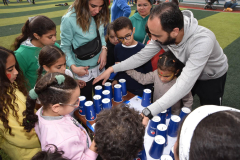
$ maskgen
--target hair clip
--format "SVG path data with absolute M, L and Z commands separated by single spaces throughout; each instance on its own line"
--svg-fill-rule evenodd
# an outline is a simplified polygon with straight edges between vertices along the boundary
M 36 16 L 32 17 L 28 17 L 29 22 L 31 22 L 35 17 Z
M 27 122 L 28 123 L 29 123 L 28 119 Z
M 31 89 L 29 92 L 29 96 L 33 99 L 37 99 L 38 97 L 37 93 L 35 92 L 35 88 Z
M 162 59 L 162 57 L 159 57 L 159 59 Z
M 59 85 L 63 83 L 65 81 L 65 77 L 62 75 L 56 75 L 55 77 Z
M 175 60 L 172 61 L 175 63 Z

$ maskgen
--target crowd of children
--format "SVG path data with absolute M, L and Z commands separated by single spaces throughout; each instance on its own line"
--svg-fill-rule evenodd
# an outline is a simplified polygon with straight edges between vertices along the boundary
M 142 150 L 145 129 L 142 123 L 143 117 L 136 111 L 130 108 L 125 104 L 121 104 L 109 110 L 103 110 L 98 116 L 96 120 L 95 131 L 95 138 L 91 140 L 85 128 L 74 118 L 73 113 L 79 105 L 79 97 L 83 91 L 81 89 L 86 87 L 86 83 L 83 79 L 76 78 L 66 64 L 67 57 L 56 42 L 56 25 L 51 19 L 45 16 L 35 16 L 27 20 L 22 29 L 22 34 L 17 37 L 13 45 L 14 52 L 3 47 L 0 47 L 0 84 L 1 88 L 0 109 L 0 134 L 1 140 L 0 147 L 10 156 L 12 160 L 19 159 L 30 159 L 34 160 L 43 159 L 52 159 L 93 160 L 97 159 L 98 153 L 104 160 L 126 160 L 135 158 L 138 152 Z M 144 88 L 154 89 L 153 96 L 153 102 L 161 97 L 174 85 L 184 66 L 174 55 L 170 50 L 164 53 L 163 49 L 160 52 L 145 64 L 133 70 L 119 72 L 112 83 L 112 85 L 118 83 L 118 80 L 124 78 L 127 82 L 127 90 L 136 95 L 142 96 Z M 127 17 L 120 17 L 108 25 L 107 34 L 105 38 L 107 49 L 107 59 L 106 68 L 125 60 L 139 52 L 145 45 L 135 40 L 134 39 L 135 28 Z M 239 126 L 237 118 L 239 111 L 226 111 L 213 114 L 201 121 L 200 125 L 194 130 L 198 132 L 209 129 L 203 127 L 211 122 L 218 123 L 222 122 L 215 122 L 216 118 L 224 120 L 223 122 L 227 125 L 235 123 Z M 192 109 L 193 99 L 191 92 L 172 106 L 172 114 L 179 114 L 182 107 L 184 106 Z M 194 132 L 191 148 L 189 155 L 190 159 L 197 159 L 195 155 L 194 144 L 205 139 Z M 181 139 L 182 130 L 180 129 L 178 140 L 176 144 L 176 158 L 182 160 L 178 151 L 182 144 Z M 146 32 L 151 40 L 151 34 L 146 25 Z M 187 118 L 183 124 L 183 128 L 189 127 L 184 124 L 191 118 Z M 205 143 L 213 141 L 214 137 L 208 139 Z M 218 132 L 213 129 L 208 132 Z M 88 92 L 92 93 L 91 88 Z M 231 141 L 227 143 L 235 143 Z M 215 157 L 213 159 L 219 159 Z

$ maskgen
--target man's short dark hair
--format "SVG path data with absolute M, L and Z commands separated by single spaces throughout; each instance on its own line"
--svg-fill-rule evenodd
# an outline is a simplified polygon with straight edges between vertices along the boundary
M 133 26 L 129 18 L 125 17 L 120 17 L 116 19 L 113 23 L 113 29 L 115 33 L 120 30 L 124 28 L 128 28 L 132 30 L 133 30 Z
M 172 32 L 174 28 L 179 28 L 180 31 L 183 28 L 184 24 L 183 14 L 182 13 L 178 6 L 174 3 L 168 2 L 164 2 L 166 3 L 161 3 L 152 9 L 149 19 L 151 20 L 156 17 L 157 17 L 160 19 L 163 30 L 167 32 L 168 33 Z
M 109 110 L 105 110 L 101 111 L 96 120 L 95 131 L 95 135 L 94 139 L 96 144 L 98 154 L 105 160 L 132 160 L 137 157 L 138 152 L 143 149 L 143 144 L 144 138 L 145 128 L 142 123 L 142 116 L 135 110 L 129 107 L 125 104 L 121 104 Z

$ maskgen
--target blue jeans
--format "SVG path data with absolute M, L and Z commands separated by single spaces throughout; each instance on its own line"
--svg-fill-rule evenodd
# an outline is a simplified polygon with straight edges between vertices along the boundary
M 226 2 L 224 5 L 224 8 L 229 8 L 229 7 L 233 9 L 235 7 L 239 4 L 237 3 Z

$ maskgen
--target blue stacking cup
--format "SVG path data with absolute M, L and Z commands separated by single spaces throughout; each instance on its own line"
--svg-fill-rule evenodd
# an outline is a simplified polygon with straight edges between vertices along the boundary
M 171 107 L 167 109 L 166 118 L 167 119 L 171 118 Z
M 96 119 L 96 114 L 94 109 L 93 102 L 91 101 L 86 101 L 84 105 L 85 105 L 86 111 L 86 118 L 88 121 L 92 121 Z
M 102 93 L 103 100 L 105 98 L 107 98 L 111 99 L 110 91 L 108 90 L 104 90 Z
M 175 160 L 174 157 L 174 146 L 173 146 L 170 151 L 170 156 L 171 156 L 173 160 Z
M 149 151 L 149 155 L 153 158 L 156 159 L 160 159 L 161 155 L 162 155 L 165 144 L 165 138 L 163 136 L 159 135 L 157 135 L 157 137 L 156 135 Z
M 144 107 L 146 107 L 150 105 L 151 101 L 151 90 L 149 89 L 144 89 L 143 94 L 142 101 L 141 105 Z
M 114 80 L 114 77 L 118 74 L 113 72 L 110 74 L 109 80 Z
M 122 87 L 122 95 L 125 96 L 127 95 L 126 80 L 124 79 L 119 79 L 119 83 Z
M 86 97 L 84 96 L 80 96 L 79 99 L 80 100 L 79 107 L 79 111 L 80 115 L 86 116 L 85 115 L 85 108 L 84 104 L 86 101 Z
M 109 98 L 105 98 L 103 99 L 102 100 L 102 105 L 103 109 L 111 109 L 112 107 L 112 103 L 110 99 Z
M 98 85 L 95 87 L 95 95 L 99 95 L 102 96 L 102 86 Z
M 139 152 L 137 158 L 133 159 L 136 160 L 147 160 L 145 149 L 143 149 L 143 150 Z
M 160 113 L 161 122 L 160 123 L 162 124 L 166 124 L 166 116 L 167 110 L 165 110 Z
M 179 117 L 181 118 L 182 121 L 191 111 L 189 108 L 185 107 L 184 106 L 181 110 L 180 115 L 179 113 Z
M 149 136 L 154 137 L 156 135 L 157 125 L 160 123 L 161 119 L 159 116 L 155 116 L 151 119 L 153 120 L 150 120 L 148 127 L 147 132 Z
M 167 126 L 164 124 L 158 124 L 157 126 L 156 135 L 160 135 L 163 136 L 167 141 Z
M 94 105 L 96 114 L 99 114 L 101 112 L 102 108 L 101 96 L 100 95 L 96 95 L 94 96 L 93 97 Z
M 104 85 L 104 89 L 107 90 L 111 91 L 110 92 L 110 96 L 112 100 L 113 97 L 112 88 L 112 84 L 110 82 L 106 82 Z
M 120 84 L 115 84 L 114 87 L 114 101 L 117 102 L 121 102 L 122 100 L 122 93 L 121 88 L 122 88 Z
M 171 137 L 176 137 L 177 135 L 178 128 L 180 123 L 181 119 L 180 117 L 176 115 L 172 115 L 169 123 L 168 130 L 168 135 Z
M 160 159 L 161 160 L 173 160 L 173 158 L 169 155 L 162 155 Z

